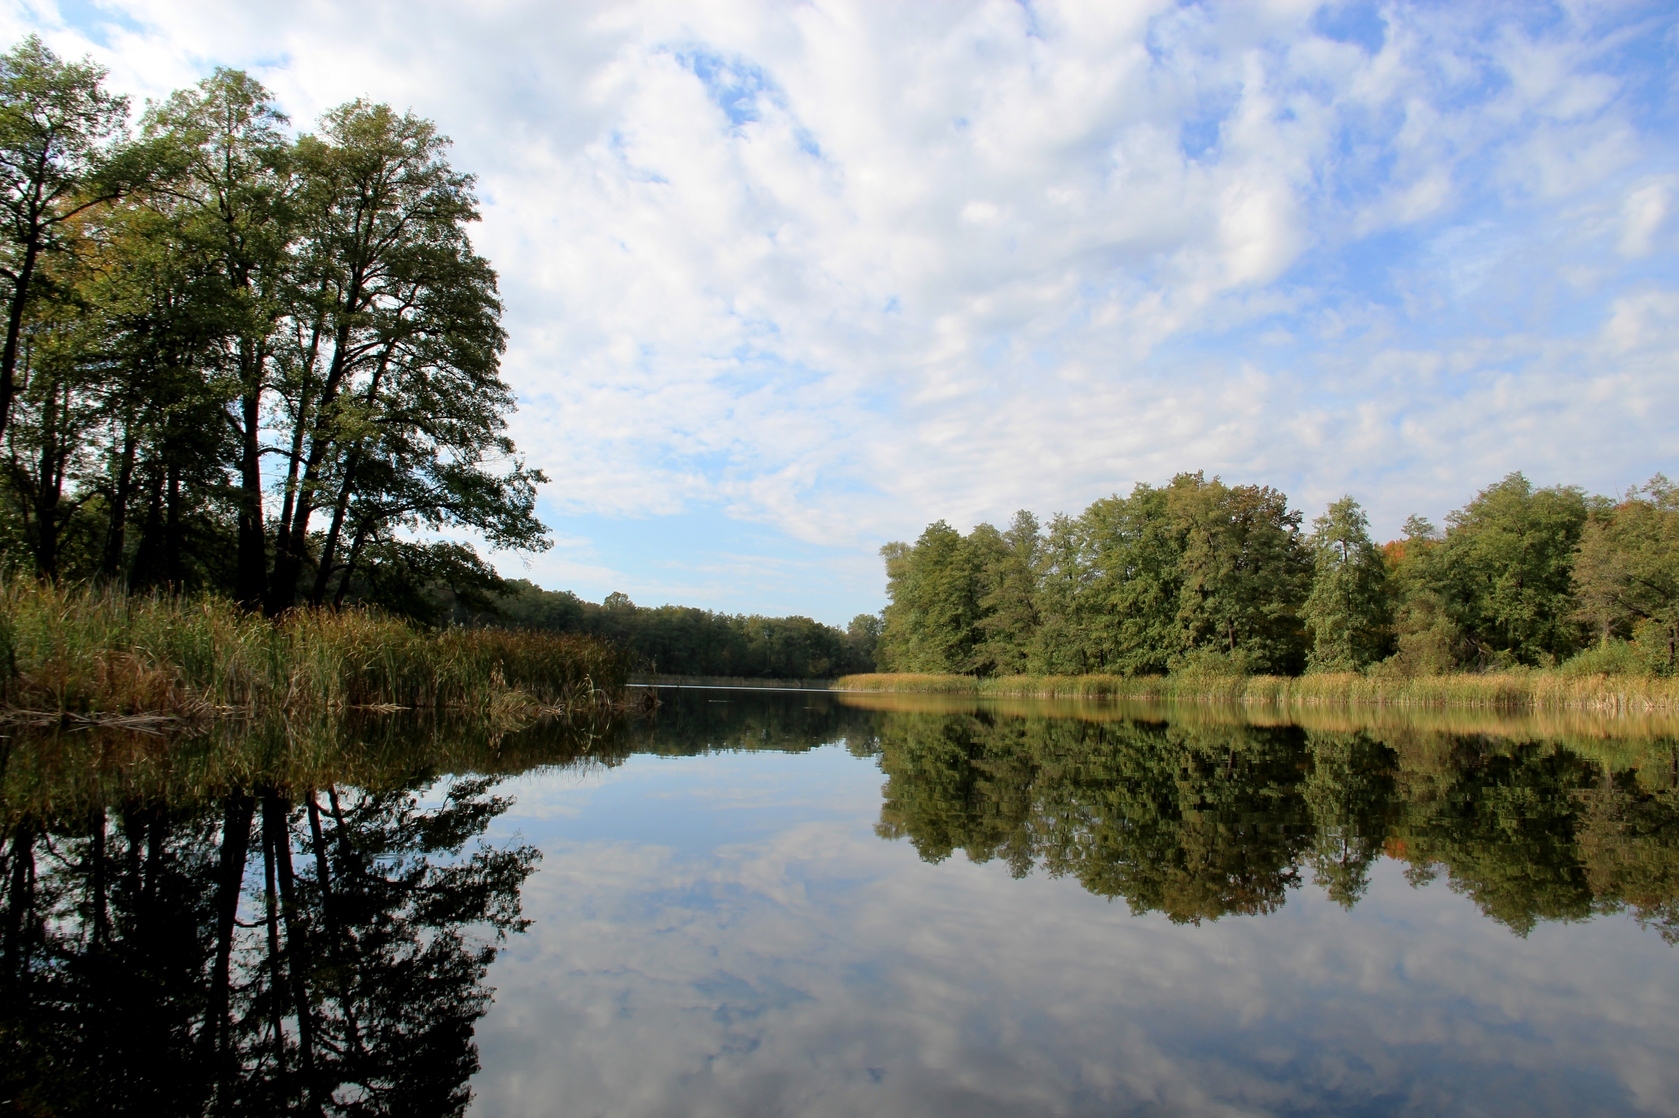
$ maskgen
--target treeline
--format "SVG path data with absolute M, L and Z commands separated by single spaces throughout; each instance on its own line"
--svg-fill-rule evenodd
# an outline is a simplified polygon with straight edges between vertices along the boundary
M 876 660 L 881 671 L 1002 675 L 1153 674 L 1178 672 L 1297 674 L 1306 671 L 1374 671 L 1409 676 L 1570 663 L 1580 671 L 1673 674 L 1679 640 L 1679 489 L 1660 476 L 1618 499 L 1588 495 L 1576 486 L 1535 487 L 1520 473 L 1509 475 L 1448 516 L 1443 531 L 1419 516 L 1408 519 L 1401 539 L 1377 546 L 1364 513 L 1351 497 L 1336 502 L 1308 528 L 1280 490 L 1184 473 L 1162 486 L 1138 484 L 1128 496 L 1100 499 L 1078 516 L 1057 515 L 1046 526 L 1022 511 L 1004 531 L 983 523 L 964 536 L 940 520 L 912 544 L 885 546 L 889 599 Z
M 494 573 L 468 546 L 417 541 L 426 531 L 469 528 L 498 549 L 546 546 L 533 506 L 541 475 L 518 459 L 503 422 L 515 401 L 498 368 L 505 343 L 495 274 L 466 236 L 478 213 L 472 178 L 449 165 L 446 140 L 431 122 L 359 99 L 325 113 L 315 131 L 294 135 L 267 90 L 244 73 L 227 69 L 145 108 L 131 125 L 128 101 L 105 88 L 103 71 L 87 63 L 65 63 L 32 37 L 0 57 L 0 312 L 7 316 L 0 356 L 0 557 L 10 569 L 136 588 L 213 589 L 273 615 L 297 603 L 374 602 L 406 614 L 435 614 L 445 603 L 498 585 Z
M 872 615 L 859 615 L 845 631 L 801 616 L 777 618 L 728 614 L 681 606 L 642 607 L 621 593 L 611 594 L 600 604 L 585 601 L 569 591 L 549 591 L 522 580 L 509 581 L 506 592 L 494 598 L 489 612 L 465 616 L 465 620 L 491 622 L 523 629 L 595 636 L 623 648 L 642 671 L 669 675 L 804 679 L 831 678 L 852 672 L 872 670 L 881 619 Z

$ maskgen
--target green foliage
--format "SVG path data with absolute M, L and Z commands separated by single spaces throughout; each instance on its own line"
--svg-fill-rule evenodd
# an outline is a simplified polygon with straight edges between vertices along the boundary
M 1182 577 L 1177 616 L 1183 650 L 1213 650 L 1245 658 L 1252 670 L 1269 673 L 1296 673 L 1303 664 L 1305 649 L 1299 611 L 1310 582 L 1310 562 L 1300 535 L 1300 514 L 1287 509 L 1286 495 L 1267 486 L 1226 486 L 1216 478 L 1207 483 L 1200 474 L 1177 476 L 1168 489 L 1167 508 L 1184 541 L 1179 564 Z
M 1112 497 L 1094 502 L 1080 518 L 1085 546 L 1084 560 L 1068 572 L 1072 582 L 1087 584 L 1081 629 L 1088 639 L 1090 667 L 1133 675 L 1163 672 L 1183 643 L 1178 614 L 1184 584 L 1182 531 L 1172 518 L 1167 491 L 1139 484 L 1128 498 Z M 1053 669 L 1054 657 L 1040 655 L 1035 659 L 1046 669 Z M 1080 566 L 1089 568 L 1088 580 L 1077 577 Z
M 5 561 L 48 578 L 96 579 L 133 588 L 214 589 L 274 616 L 293 606 L 364 602 L 430 619 L 501 587 L 492 570 L 462 545 L 418 541 L 465 528 L 498 549 L 537 550 L 548 545 L 534 505 L 541 474 L 524 465 L 505 430 L 514 399 L 499 370 L 505 343 L 496 276 L 466 235 L 478 215 L 472 177 L 449 165 L 448 142 L 431 122 L 359 99 L 326 112 L 316 132 L 293 136 L 268 91 L 243 72 L 223 70 L 146 108 L 136 142 L 126 132 L 127 102 L 103 89 L 104 71 L 61 61 L 33 38 L 0 57 L 0 269 L 10 314 L 0 365 L 0 541 Z
M 983 573 L 998 557 L 1000 534 L 993 529 L 966 539 L 942 520 L 930 525 L 912 547 L 891 543 L 881 550 L 886 562 L 890 606 L 886 609 L 880 656 L 888 671 L 966 672 L 978 668 L 977 650 L 985 644 L 986 632 L 979 627 L 985 593 Z
M 1017 512 L 1009 528 L 1001 533 L 976 529 L 974 540 L 985 559 L 982 575 L 983 592 L 978 603 L 982 616 L 978 624 L 983 635 L 971 667 L 984 674 L 1013 674 L 1027 669 L 1032 642 L 1040 623 L 1036 590 L 1041 541 L 1039 524 L 1032 514 L 1024 510 Z
M 1362 508 L 1349 496 L 1333 503 L 1305 538 L 1281 491 L 1185 473 L 1161 488 L 1139 483 L 1128 496 L 1099 499 L 1077 517 L 1056 514 L 1045 526 L 1022 511 L 1006 533 L 982 523 L 965 537 L 940 520 L 913 544 L 886 545 L 889 603 L 877 658 L 880 671 L 932 676 L 1103 678 L 1173 674 L 1213 680 L 1243 675 L 1368 672 L 1393 681 L 1420 680 L 1468 669 L 1482 672 L 1559 665 L 1598 637 L 1603 650 L 1572 660 L 1569 673 L 1679 673 L 1679 490 L 1659 476 L 1618 503 L 1587 497 L 1576 487 L 1535 488 L 1519 472 L 1486 489 L 1450 516 L 1444 533 L 1419 516 L 1407 519 L 1404 538 L 1377 547 Z
M 941 521 L 929 527 L 914 545 L 887 544 L 888 604 L 879 660 L 883 669 L 904 672 L 981 674 L 1115 672 L 1131 675 L 1159 672 L 1216 654 L 1260 671 L 1295 671 L 1305 658 L 1299 612 L 1309 577 L 1309 563 L 1299 531 L 1299 514 L 1288 510 L 1285 495 L 1267 487 L 1229 485 L 1186 473 L 1162 489 L 1139 484 L 1129 497 L 1099 500 L 1078 517 L 1056 516 L 1044 530 L 1029 513 L 1019 512 L 1006 533 L 981 523 L 966 538 Z
M 589 635 L 623 649 L 639 670 L 667 675 L 754 678 L 824 679 L 871 667 L 880 633 L 880 619 L 860 614 L 845 632 L 804 617 L 773 618 L 723 614 L 683 606 L 639 607 L 621 592 L 610 595 L 602 605 L 586 602 L 569 592 L 546 591 L 520 579 L 507 583 L 505 592 L 490 599 L 490 612 L 464 615 L 528 630 Z
M 1482 491 L 1466 507 L 1451 514 L 1444 538 L 1418 558 L 1421 576 L 1438 596 L 1446 615 L 1463 635 L 1476 667 L 1512 663 L 1537 665 L 1557 663 L 1581 646 L 1583 633 L 1576 619 L 1571 583 L 1575 552 L 1588 517 L 1589 504 L 1581 489 L 1561 486 L 1537 489 L 1517 472 Z
M 1653 670 L 1667 675 L 1679 669 L 1679 489 L 1659 474 L 1640 490 L 1634 491 L 1613 507 L 1596 509 L 1583 528 L 1573 575 L 1579 615 L 1603 641 L 1604 649 L 1598 658 L 1606 671 Z M 1635 640 L 1625 654 L 1611 654 L 1627 637 Z
M 1388 655 L 1392 623 L 1392 595 L 1386 561 L 1369 537 L 1367 519 L 1358 503 L 1349 496 L 1331 504 L 1325 515 L 1314 520 L 1311 541 L 1315 568 L 1311 590 L 1302 612 L 1313 642 L 1307 665 L 1315 671 L 1349 671 L 1362 669 Z

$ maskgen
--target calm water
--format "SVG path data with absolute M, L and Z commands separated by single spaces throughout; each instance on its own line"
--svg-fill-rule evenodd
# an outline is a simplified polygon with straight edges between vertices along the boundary
M 1241 712 L 850 698 L 819 693 L 668 691 L 655 718 L 594 737 L 460 740 L 433 726 L 415 743 L 369 730 L 332 744 L 276 740 L 240 755 L 89 744 L 73 757 L 9 750 L 3 1099 L 24 1112 L 344 1113 L 523 1115 L 1667 1114 L 1679 1112 L 1679 747 L 1672 726 L 1460 716 L 1308 717 L 1305 725 L 1257 725 Z

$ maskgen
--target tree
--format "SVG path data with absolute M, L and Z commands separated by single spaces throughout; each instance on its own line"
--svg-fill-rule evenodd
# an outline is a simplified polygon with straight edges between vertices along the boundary
M 1638 637 L 1648 666 L 1670 674 L 1679 664 L 1679 489 L 1659 474 L 1640 490 L 1630 492 L 1612 508 L 1595 510 L 1582 529 L 1572 575 L 1580 615 L 1602 639 Z
M 1447 612 L 1446 602 L 1432 574 L 1441 537 L 1434 525 L 1424 517 L 1413 515 L 1403 524 L 1404 537 L 1385 546 L 1384 553 L 1397 597 L 1394 627 L 1396 650 L 1383 669 L 1407 677 L 1440 675 L 1450 671 L 1466 658 L 1462 633 Z
M 454 170 L 443 156 L 448 143 L 429 121 L 357 100 L 326 114 L 321 137 L 303 137 L 298 156 L 306 181 L 301 197 L 305 242 L 300 251 L 298 288 L 305 293 L 279 387 L 289 436 L 284 451 L 285 477 L 267 607 L 272 614 L 293 605 L 305 567 L 314 559 L 317 572 L 308 600 L 323 602 L 332 574 L 349 579 L 360 540 L 394 527 L 425 528 L 462 525 L 482 531 L 496 547 L 542 548 L 546 531 L 534 517 L 535 486 L 545 478 L 515 459 L 502 416 L 513 405 L 510 391 L 499 378 L 499 357 L 505 345 L 493 270 L 471 250 L 465 226 L 478 218 L 471 177 Z M 311 556 L 311 520 L 318 509 L 331 515 L 317 554 Z M 341 567 L 336 555 L 349 525 L 351 559 Z
M 6 335 L 0 346 L 0 436 L 8 426 L 16 387 L 16 372 L 28 311 L 40 288 L 42 262 L 75 242 L 65 231 L 80 215 L 119 196 L 123 188 L 119 152 L 128 101 L 103 89 L 105 71 L 87 62 L 64 63 L 33 35 L 0 57 L 0 277 L 6 281 Z
M 1467 506 L 1450 514 L 1445 537 L 1429 557 L 1427 578 L 1442 596 L 1448 614 L 1474 647 L 1476 659 L 1484 664 L 1512 661 L 1527 664 L 1553 663 L 1577 649 L 1583 636 L 1573 601 L 1572 566 L 1590 506 L 1578 487 L 1535 488 L 1519 471 L 1480 492 Z
M 884 622 L 879 614 L 857 614 L 847 626 L 846 635 L 857 670 L 870 671 L 875 670 L 877 650 Z
M 1313 639 L 1307 667 L 1317 671 L 1359 671 L 1386 655 L 1391 641 L 1392 602 L 1385 559 L 1370 539 L 1366 514 L 1351 496 L 1332 503 L 1325 515 L 1314 520 L 1310 542 L 1315 567 L 1311 591 L 1301 612 Z
M 194 245 L 209 265 L 208 282 L 199 290 L 195 314 L 205 320 L 203 372 L 217 381 L 231 438 L 223 445 L 236 482 L 237 536 L 233 597 L 249 607 L 262 604 L 268 564 L 264 516 L 261 439 L 267 393 L 275 376 L 284 323 L 297 304 L 292 249 L 297 234 L 295 196 L 300 185 L 291 145 L 281 130 L 287 121 L 266 89 L 241 71 L 220 69 L 192 90 L 177 92 L 146 115 L 145 134 L 169 154 L 174 173 L 162 178 L 150 194 L 158 210 L 173 215 L 173 233 L 183 245 Z
M 971 670 L 976 650 L 983 644 L 984 634 L 980 626 L 983 564 L 977 552 L 957 531 L 941 520 L 929 526 L 912 547 L 900 543 L 888 544 L 881 550 L 887 561 L 888 599 L 880 647 L 884 670 L 918 672 L 961 672 Z
M 1050 521 L 1038 549 L 1036 610 L 1040 624 L 1030 646 L 1029 661 L 1031 671 L 1052 674 L 1080 674 L 1092 670 L 1090 630 L 1093 612 L 1098 606 L 1090 592 L 1091 579 L 1088 564 L 1088 526 L 1084 519 L 1057 513 Z
M 983 673 L 1019 674 L 1027 670 L 1033 638 L 1039 625 L 1037 602 L 1037 572 L 1041 539 L 1038 521 L 1029 511 L 1017 511 L 1008 530 L 999 533 L 989 525 L 977 526 L 968 541 L 970 548 L 983 541 L 984 550 L 979 628 L 983 634 L 975 667 Z
M 1183 639 L 1178 614 L 1183 582 L 1184 527 L 1173 520 L 1166 490 L 1139 483 L 1128 498 L 1113 497 L 1095 501 L 1081 516 L 1091 578 L 1088 590 L 1090 605 L 1085 629 L 1092 663 L 1104 670 L 1134 675 L 1166 672 L 1172 655 L 1182 650 Z
M 1311 562 L 1300 534 L 1300 513 L 1288 509 L 1286 494 L 1266 486 L 1226 486 L 1216 477 L 1209 483 L 1199 473 L 1177 475 L 1167 490 L 1168 509 L 1183 538 L 1178 615 L 1181 648 L 1186 652 L 1215 653 L 1257 672 L 1296 673 L 1304 660 L 1304 634 L 1299 615 L 1311 578 Z
M 71 485 L 85 476 L 93 465 L 89 436 L 100 420 L 94 381 L 98 369 L 88 350 L 98 342 L 88 309 L 66 298 L 38 302 L 32 310 L 21 351 L 22 391 L 14 397 L 12 418 L 5 435 L 7 478 L 21 529 L 36 572 L 49 580 L 59 575 L 61 548 L 68 528 L 91 494 L 71 491 Z

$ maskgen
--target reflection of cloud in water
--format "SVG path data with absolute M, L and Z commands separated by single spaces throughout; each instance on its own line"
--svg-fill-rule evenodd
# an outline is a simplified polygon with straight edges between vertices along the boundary
M 1349 913 L 1305 888 L 1275 915 L 1185 927 L 1091 896 L 1069 879 L 1010 879 L 1002 864 L 921 863 L 907 844 L 881 842 L 869 834 L 880 801 L 856 795 L 854 818 L 799 822 L 779 813 L 753 838 L 687 856 L 639 842 L 555 841 L 525 896 L 533 931 L 513 940 L 491 974 L 498 1002 L 478 1031 L 484 1070 L 474 1081 L 479 1115 L 1230 1114 L 1374 1112 L 1677 1113 L 1679 985 L 1673 950 L 1623 917 L 1541 926 L 1519 939 L 1441 883 L 1412 890 L 1394 863 L 1380 863 L 1365 899 Z M 754 758 L 698 759 L 678 766 L 701 801 Z M 789 798 L 826 799 L 811 766 L 772 770 Z

